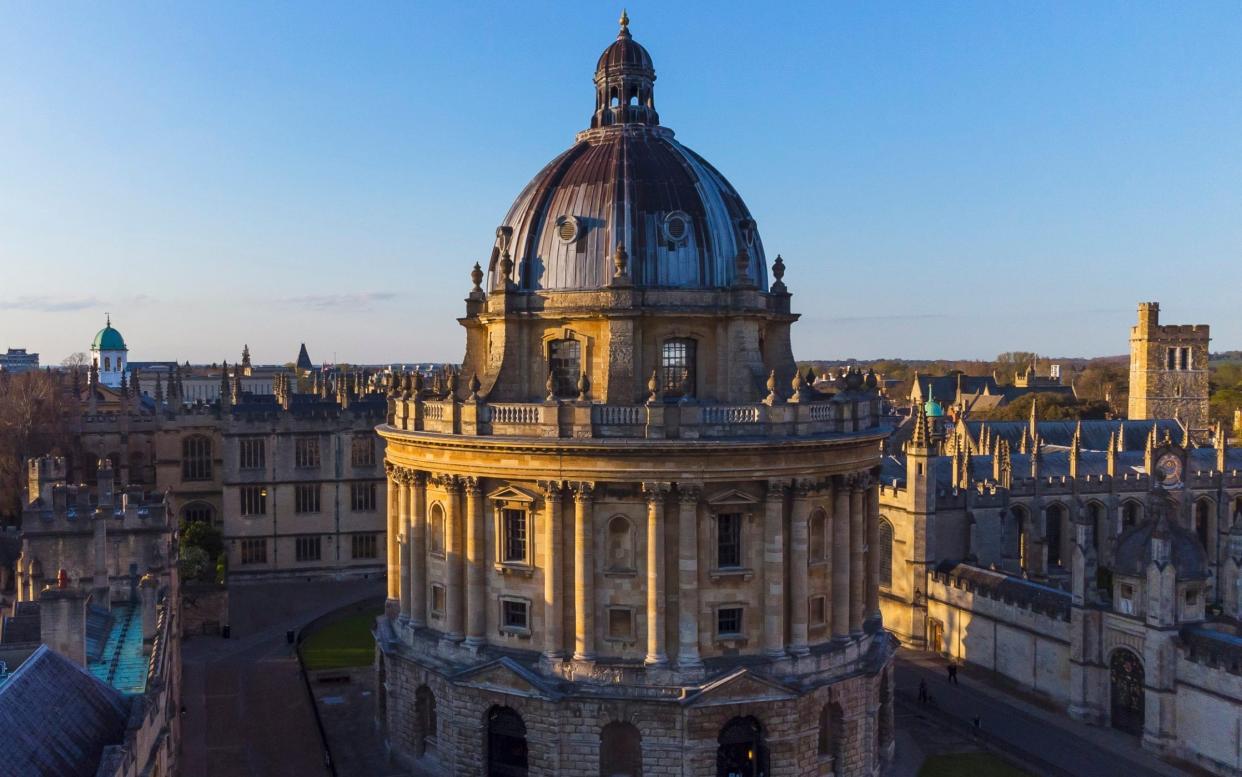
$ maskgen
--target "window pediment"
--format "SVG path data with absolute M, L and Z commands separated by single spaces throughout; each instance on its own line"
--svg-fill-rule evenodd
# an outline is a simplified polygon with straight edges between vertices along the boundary
M 536 495 L 510 485 L 506 485 L 488 494 L 487 498 L 491 501 L 509 503 L 519 503 L 522 505 L 528 505 L 533 504 L 536 500 Z
M 735 505 L 756 505 L 760 503 L 760 499 L 745 492 L 735 489 L 730 489 L 710 496 L 707 500 L 708 504 L 714 506 Z

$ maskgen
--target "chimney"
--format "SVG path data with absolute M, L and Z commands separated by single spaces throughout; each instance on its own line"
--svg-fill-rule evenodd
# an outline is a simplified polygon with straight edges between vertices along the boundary
M 40 611 L 40 640 L 51 649 L 82 666 L 86 666 L 86 622 L 85 613 L 87 597 L 86 592 L 68 587 L 68 575 L 62 568 L 57 577 L 58 587 L 44 589 L 39 595 Z

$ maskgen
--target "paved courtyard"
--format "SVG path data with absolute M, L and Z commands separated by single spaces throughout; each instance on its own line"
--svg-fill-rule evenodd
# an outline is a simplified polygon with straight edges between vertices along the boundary
M 330 773 L 308 693 L 299 673 L 296 655 L 286 641 L 286 631 L 362 598 L 383 596 L 383 580 L 358 581 L 288 582 L 231 587 L 230 592 L 231 639 L 197 636 L 184 641 L 182 768 L 183 777 L 327 777 Z

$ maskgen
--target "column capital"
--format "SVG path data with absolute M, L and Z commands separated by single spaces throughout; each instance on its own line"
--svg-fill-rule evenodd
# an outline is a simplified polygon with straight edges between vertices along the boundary
M 670 493 L 671 487 L 671 483 L 667 482 L 649 481 L 643 481 L 642 488 L 646 499 L 649 503 L 658 500 L 665 498 Z
M 563 497 L 564 487 L 562 481 L 549 481 L 541 480 L 537 482 L 537 487 L 539 491 L 546 500 L 553 500 L 558 501 Z
M 677 485 L 677 496 L 679 501 L 683 504 L 696 504 L 701 500 L 703 488 L 701 484 L 693 483 L 679 483 Z
M 575 501 L 580 502 L 587 502 L 592 499 L 595 485 L 593 482 L 585 481 L 576 481 L 569 484 L 572 491 L 573 489 Z
M 468 496 L 478 498 L 482 493 L 481 480 L 473 475 L 458 479 L 462 482 L 459 487 L 463 489 Z
M 386 459 L 384 462 L 384 469 L 387 476 L 391 478 L 394 477 L 394 473 L 396 473 L 399 469 L 399 467 L 391 461 Z
M 782 500 L 790 493 L 792 488 L 796 489 L 801 481 L 794 481 L 792 487 L 790 481 L 783 479 L 772 479 L 767 481 L 766 485 L 767 489 L 765 498 L 773 501 Z
M 409 470 L 409 484 L 418 487 L 425 487 L 428 480 L 428 476 L 426 472 L 419 470 Z
M 430 477 L 430 482 L 435 485 L 444 489 L 451 494 L 457 494 L 462 492 L 462 479 L 456 475 L 435 474 Z

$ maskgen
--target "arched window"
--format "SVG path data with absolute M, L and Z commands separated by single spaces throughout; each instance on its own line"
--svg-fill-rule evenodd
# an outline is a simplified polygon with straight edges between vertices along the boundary
M 1110 661 L 1110 679 L 1111 723 L 1112 727 L 1136 735 L 1142 735 L 1145 721 L 1145 673 L 1144 668 L 1136 655 L 1127 649 L 1117 649 L 1112 655 Z
M 633 540 L 633 530 L 631 522 L 625 516 L 615 516 L 608 522 L 607 541 L 607 554 L 606 569 L 611 572 L 623 572 L 635 570 Z
M 511 708 L 497 706 L 490 709 L 486 715 L 487 733 L 486 745 L 487 765 L 487 776 L 492 777 L 525 777 L 528 773 L 528 750 L 526 738 L 526 727 L 520 715 Z
M 821 709 L 818 732 L 818 754 L 821 760 L 829 760 L 835 765 L 841 751 L 844 738 L 844 729 L 843 714 L 840 705 L 834 702 L 824 705 Z
M 893 525 L 887 520 L 881 517 L 878 528 L 878 568 L 880 585 L 891 588 L 892 582 L 893 544 Z
M 212 446 L 210 438 L 200 435 L 194 435 L 184 439 L 182 443 L 182 458 L 183 480 L 190 481 L 200 481 L 212 479 Z
M 696 342 L 691 338 L 676 338 L 664 341 L 661 353 L 661 379 L 662 391 L 666 397 L 694 396 L 696 377 L 695 371 L 696 355 Z
M 1088 508 L 1092 532 L 1092 544 L 1097 554 L 1101 551 L 1100 543 L 1100 539 L 1104 534 L 1106 522 L 1106 511 L 1103 505 L 1098 502 L 1090 502 Z
M 811 561 L 821 561 L 827 558 L 827 513 L 821 509 L 815 509 L 809 517 L 809 553 Z
M 1211 502 L 1207 499 L 1200 499 L 1195 504 L 1194 531 L 1206 553 L 1211 554 L 1210 540 L 1211 536 L 1210 524 L 1211 512 Z
M 766 748 L 760 724 L 753 716 L 732 718 L 722 729 L 718 737 L 717 764 L 717 775 L 727 775 L 739 777 L 765 777 L 768 773 L 768 761 Z
M 416 726 L 415 745 L 417 755 L 421 756 L 429 752 L 435 752 L 437 739 L 437 723 L 436 702 L 434 694 L 427 685 L 420 685 L 415 694 L 415 722 Z
M 1060 565 L 1062 561 L 1062 523 L 1065 509 L 1061 506 L 1055 504 L 1048 507 L 1045 512 L 1045 537 L 1047 553 L 1047 562 L 1048 566 Z
M 110 357 L 105 356 L 104 359 L 104 368 L 103 366 L 104 371 L 111 371 L 111 361 Z
M 1021 506 L 1014 506 L 1013 508 L 1016 545 L 1016 552 L 1020 570 L 1027 570 L 1027 540 L 1026 536 L 1027 520 L 1027 512 L 1025 508 Z
M 1140 504 L 1135 501 L 1131 500 L 1124 503 L 1122 512 L 1123 522 L 1123 530 L 1131 528 L 1137 525 L 1141 519 L 1142 512 Z
M 186 524 L 198 522 L 204 523 L 210 525 L 214 517 L 214 509 L 209 503 L 203 502 L 192 502 L 183 508 L 182 513 L 183 520 Z
M 430 525 L 430 532 L 431 536 L 430 545 L 430 552 L 436 555 L 443 556 L 445 553 L 445 520 L 444 511 L 441 505 L 438 503 L 433 505 L 431 512 Z
M 599 773 L 601 777 L 642 777 L 642 767 L 641 733 L 634 725 L 624 722 L 612 722 L 602 728 L 600 735 L 599 760 L 600 764 Z
M 554 397 L 571 398 L 578 396 L 578 383 L 581 372 L 581 346 L 578 340 L 571 339 L 552 340 L 548 347 L 548 363 L 552 381 Z

